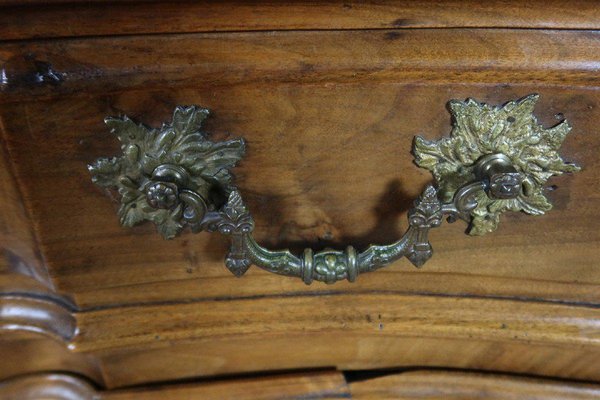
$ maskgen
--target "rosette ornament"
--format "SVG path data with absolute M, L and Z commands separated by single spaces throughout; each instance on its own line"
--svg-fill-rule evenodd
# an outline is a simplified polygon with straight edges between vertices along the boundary
M 130 227 L 146 220 L 153 222 L 162 236 L 167 239 L 173 238 L 186 226 L 190 226 L 194 232 L 202 230 L 205 215 L 227 199 L 232 189 L 232 175 L 229 170 L 241 159 L 246 148 L 242 138 L 220 142 L 211 142 L 201 130 L 202 123 L 210 113 L 207 109 L 190 106 L 180 106 L 175 109 L 171 124 L 165 124 L 159 129 L 154 129 L 135 123 L 127 117 L 117 118 L 107 117 L 105 123 L 121 143 L 122 157 L 102 158 L 88 166 L 93 182 L 100 186 L 118 190 L 121 197 L 118 213 L 122 225 Z
M 492 176 L 486 190 L 477 192 L 474 199 L 477 205 L 470 212 L 471 219 L 468 234 L 481 235 L 497 229 L 501 213 L 508 211 L 522 211 L 528 214 L 542 215 L 553 207 L 544 194 L 546 182 L 551 176 L 581 170 L 578 166 L 564 161 L 557 151 L 571 128 L 566 120 L 551 128 L 547 129 L 537 122 L 533 112 L 539 95 L 531 94 L 519 100 L 510 102 L 500 107 L 480 103 L 472 99 L 461 101 L 453 100 L 449 102 L 453 126 L 450 135 L 437 141 L 429 141 L 419 136 L 415 138 L 413 151 L 416 164 L 431 171 L 439 186 L 439 194 L 443 202 L 449 202 L 461 187 L 480 178 L 481 166 L 488 164 L 510 166 L 510 170 Z

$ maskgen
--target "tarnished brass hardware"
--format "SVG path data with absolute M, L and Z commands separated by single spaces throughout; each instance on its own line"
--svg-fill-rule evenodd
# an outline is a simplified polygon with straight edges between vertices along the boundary
M 94 164 L 88 166 L 93 182 L 103 187 L 116 188 L 121 196 L 121 205 L 118 212 L 121 224 L 130 227 L 145 220 L 153 221 L 165 239 L 172 239 L 187 225 L 195 232 L 200 231 L 207 212 L 216 210 L 223 202 L 218 200 L 219 195 L 225 199 L 231 190 L 232 175 L 229 171 L 243 156 L 246 147 L 242 138 L 223 142 L 211 142 L 200 130 L 202 123 L 209 113 L 206 109 L 194 107 L 176 107 L 171 124 L 165 124 L 159 129 L 150 129 L 127 118 L 106 118 L 105 122 L 121 143 L 123 154 L 119 157 L 98 159 Z
M 517 171 L 508 157 L 500 153 L 498 154 L 490 154 L 482 157 L 475 165 L 474 172 L 476 179 L 483 181 L 486 185 L 486 192 L 491 199 L 515 199 L 520 195 L 523 181 L 523 175 Z
M 416 164 L 431 171 L 439 186 L 440 199 L 445 202 L 450 201 L 459 188 L 476 179 L 488 179 L 487 195 L 482 192 L 476 195 L 477 206 L 472 210 L 468 234 L 481 235 L 497 229 L 501 213 L 508 211 L 522 211 L 529 214 L 542 215 L 553 207 L 544 194 L 544 186 L 551 176 L 580 170 L 579 166 L 564 162 L 557 151 L 571 128 L 566 120 L 549 129 L 543 128 L 532 113 L 539 96 L 533 93 L 519 100 L 510 102 L 500 107 L 491 106 L 469 99 L 462 101 L 453 100 L 448 103 L 453 119 L 453 128 L 449 136 L 436 141 L 429 141 L 416 136 L 413 150 Z
M 307 247 L 299 257 L 288 250 L 271 251 L 261 246 L 253 239 L 254 222 L 236 187 L 232 185 L 232 176 L 229 171 L 244 154 L 244 141 L 239 139 L 222 142 L 211 142 L 200 132 L 201 124 L 208 114 L 208 110 L 195 107 L 176 107 L 171 124 L 164 125 L 159 129 L 150 129 L 134 123 L 128 118 L 107 118 L 106 122 L 122 143 L 123 156 L 115 158 L 101 158 L 89 167 L 93 182 L 101 186 L 118 189 L 121 199 L 119 214 L 122 225 L 131 226 L 145 220 L 153 221 L 162 235 L 170 240 L 187 225 L 194 231 L 220 232 L 231 237 L 231 246 L 225 260 L 226 267 L 237 276 L 241 276 L 253 264 L 276 274 L 299 277 L 308 285 L 314 280 L 330 283 L 346 279 L 353 282 L 359 274 L 376 270 L 406 256 L 418 268 L 432 256 L 433 251 L 428 239 L 429 229 L 441 226 L 444 216 L 451 222 L 460 219 L 470 223 L 469 234 L 483 234 L 496 229 L 501 213 L 510 210 L 539 215 L 552 208 L 543 193 L 543 186 L 550 176 L 580 170 L 576 165 L 563 162 L 557 151 L 571 127 L 564 121 L 551 129 L 543 129 L 532 114 L 538 95 L 531 95 L 496 108 L 470 99 L 463 102 L 451 101 L 450 108 L 454 119 L 451 135 L 434 142 L 416 136 L 413 150 L 417 165 L 429 169 L 437 180 L 437 187 L 429 184 L 408 212 L 409 228 L 397 242 L 387 245 L 372 245 L 360 252 L 350 245 L 343 251 L 327 249 L 318 252 Z

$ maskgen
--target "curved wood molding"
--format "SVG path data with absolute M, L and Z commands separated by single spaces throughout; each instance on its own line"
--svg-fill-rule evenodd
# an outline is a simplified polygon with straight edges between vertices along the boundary
M 73 352 L 70 344 L 77 333 L 76 319 L 74 315 L 75 307 L 67 300 L 32 278 L 19 274 L 0 274 L 0 353 L 1 357 L 0 368 L 0 380 L 45 371 L 63 371 L 84 376 L 100 385 L 104 383 L 101 367 L 93 356 Z M 0 389 L 0 398 L 4 399 L 2 393 Z M 60 385 L 64 386 L 64 382 L 60 380 Z
M 176 6 L 162 2 L 118 2 L 107 5 L 99 1 L 69 1 L 65 7 L 66 0 L 52 1 L 53 7 L 39 0 L 0 0 L 0 6 L 20 5 L 0 11 L 0 36 L 6 40 L 28 39 L 42 37 L 66 37 L 100 35 L 110 35 L 237 31 L 309 30 L 407 28 L 476 27 L 574 29 L 599 29 L 600 12 L 593 2 L 584 0 L 571 0 L 567 9 L 564 2 L 557 1 L 531 2 L 524 3 L 516 0 L 488 0 L 483 4 L 477 0 L 415 1 L 381 0 L 374 4 L 367 2 L 344 2 L 340 1 L 246 2 L 235 1 L 209 2 L 204 1 L 178 2 Z M 21 7 L 27 4 L 32 7 Z
M 340 370 L 358 370 L 422 366 L 431 367 L 475 369 L 587 380 L 600 380 L 600 309 L 555 303 L 442 296 L 414 296 L 380 293 L 366 294 L 294 295 L 170 304 L 164 303 L 102 309 L 77 313 L 78 325 L 81 331 L 72 344 L 75 351 L 92 354 L 102 361 L 107 387 L 116 387 L 154 381 L 268 370 L 301 369 L 333 366 Z M 163 368 L 168 359 L 169 369 Z
M 54 302 L 48 299 L 35 298 L 24 295 L 0 296 L 0 330 L 21 330 L 34 332 L 52 336 L 68 343 L 74 336 L 76 331 L 76 323 L 75 319 L 63 305 Z
M 336 399 L 349 398 L 350 394 L 342 373 L 335 371 L 322 371 L 299 374 L 280 375 L 210 382 L 192 383 L 110 391 L 98 391 L 85 380 L 77 376 L 65 374 L 39 374 L 22 376 L 0 383 L 0 399 L 7 400 L 118 400 L 201 399 L 205 400 L 222 399 L 273 400 L 287 398 Z
M 600 386 L 548 380 L 527 379 L 509 376 L 443 371 L 428 371 L 422 370 L 402 373 L 351 383 L 350 388 L 352 399 L 361 400 L 397 399 L 412 400 L 431 400 L 435 399 L 456 400 L 560 400 L 590 400 L 600 398 Z
M 49 400 L 93 400 L 98 398 L 96 390 L 86 381 L 80 378 L 74 376 L 63 374 L 36 374 L 32 375 L 19 377 L 0 383 L 0 398 L 4 400 L 38 400 L 42 399 Z
M 70 342 L 77 333 L 76 320 L 72 314 L 72 305 L 56 294 L 28 277 L 17 274 L 0 274 L 0 330 L 17 330 L 40 333 L 60 340 L 65 343 Z
M 101 400 L 193 400 L 197 399 L 208 400 L 223 400 L 227 399 L 244 400 L 253 400 L 312 399 L 317 400 L 350 399 L 351 395 L 342 373 L 338 371 L 319 371 L 293 374 L 286 374 L 267 376 L 260 376 L 237 379 L 222 379 L 211 381 L 193 382 L 182 384 L 157 386 L 101 392 Z
M 59 39 L 47 42 L 13 43 L 3 44 L 0 65 L 5 66 L 6 84 L 0 84 L 0 91 L 4 90 L 0 103 L 43 99 L 66 95 L 77 97 L 131 90 L 149 91 L 164 88 L 167 81 L 170 89 L 197 87 L 199 82 L 210 82 L 210 86 L 284 82 L 307 83 L 323 82 L 338 83 L 354 83 L 359 80 L 432 83 L 493 83 L 509 79 L 512 85 L 523 83 L 595 86 L 600 80 L 596 74 L 597 62 L 589 56 L 597 50 L 599 32 L 566 31 L 554 32 L 531 30 L 475 29 L 469 30 L 408 30 L 399 34 L 394 31 L 308 31 L 240 33 L 228 34 L 226 41 L 221 34 L 166 35 L 66 40 Z M 26 83 L 39 74 L 70 77 L 49 85 L 33 85 Z M 20 63 L 32 53 L 44 62 L 44 69 L 40 72 L 35 65 Z M 179 64 L 180 48 L 186 48 L 186 57 L 197 62 Z M 494 60 L 494 70 L 484 67 Z M 564 54 L 566 50 L 569 56 L 566 60 Z
M 347 383 L 340 372 L 330 371 L 288 375 L 280 375 L 241 379 L 159 386 L 111 391 L 97 391 L 85 380 L 72 375 L 62 374 L 38 374 L 19 377 L 0 383 L 0 397 L 4 400 L 37 400 L 41 399 L 56 400 L 117 400 L 201 399 L 205 400 L 231 398 L 240 399 L 325 398 L 350 398 L 360 400 L 398 399 L 413 400 L 453 399 L 488 400 L 586 400 L 597 399 L 600 395 L 600 386 L 580 383 L 499 375 L 436 370 L 420 370 L 394 374 Z
M 25 331 L 0 331 L 0 381 L 28 375 L 52 371 L 58 371 L 84 377 L 100 387 L 105 387 L 102 367 L 93 356 L 73 352 L 62 341 L 58 341 L 51 337 Z

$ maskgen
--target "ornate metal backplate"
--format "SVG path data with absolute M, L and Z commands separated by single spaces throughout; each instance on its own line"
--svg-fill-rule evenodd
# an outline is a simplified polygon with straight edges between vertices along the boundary
M 571 128 L 566 120 L 547 130 L 539 124 L 533 114 L 534 108 L 539 96 L 534 93 L 517 101 L 511 101 L 500 108 L 480 103 L 472 99 L 461 101 L 453 100 L 448 103 L 453 119 L 453 128 L 449 136 L 436 141 L 429 141 L 419 136 L 415 138 L 414 151 L 416 165 L 431 171 L 439 185 L 440 196 L 443 201 L 450 201 L 460 187 L 477 178 L 476 169 L 477 162 L 486 156 L 502 155 L 505 163 L 513 167 L 512 174 L 496 175 L 490 183 L 490 190 L 509 189 L 520 191 L 517 195 L 507 194 L 508 198 L 503 198 L 498 195 L 490 197 L 483 191 L 476 195 L 477 206 L 471 212 L 472 217 L 468 233 L 474 235 L 481 235 L 495 230 L 498 226 L 500 214 L 506 211 L 522 211 L 534 215 L 541 215 L 553 208 L 544 193 L 544 187 L 551 176 L 580 170 L 579 166 L 564 162 L 557 152 Z
M 202 121 L 208 116 L 208 110 L 195 107 L 176 107 L 171 124 L 166 124 L 157 130 L 134 123 L 128 118 L 106 118 L 106 123 L 122 144 L 123 155 L 115 158 L 101 158 L 89 167 L 93 182 L 103 187 L 117 189 L 121 197 L 119 215 L 122 226 L 132 226 L 145 220 L 153 221 L 164 238 L 171 239 L 188 225 L 193 232 L 216 231 L 231 237 L 231 247 L 224 264 L 239 277 L 253 264 L 273 273 L 299 277 L 308 284 L 315 280 L 331 283 L 345 279 L 353 282 L 359 274 L 375 270 L 404 257 L 420 268 L 432 255 L 433 251 L 428 239 L 429 230 L 440 226 L 445 215 L 451 222 L 460 219 L 469 222 L 469 234 L 479 235 L 496 230 L 501 212 L 520 211 L 535 215 L 542 215 L 552 207 L 544 194 L 544 185 L 551 176 L 580 170 L 576 165 L 564 162 L 557 151 L 571 127 L 565 121 L 550 129 L 543 128 L 532 114 L 538 95 L 530 95 L 498 108 L 471 100 L 449 102 L 454 124 L 450 136 L 432 142 L 416 136 L 413 150 L 417 165 L 432 171 L 438 186 L 429 185 L 415 202 L 408 214 L 410 228 L 398 241 L 389 245 L 371 245 L 361 253 L 351 246 L 342 251 L 328 249 L 316 252 L 308 247 L 299 257 L 287 250 L 271 251 L 259 245 L 252 237 L 254 222 L 239 192 L 232 183 L 230 169 L 242 158 L 245 146 L 243 139 L 212 143 L 201 130 Z
M 214 210 L 216 191 L 227 193 L 231 191 L 232 175 L 229 170 L 243 157 L 245 146 L 243 138 L 222 142 L 211 142 L 201 130 L 202 123 L 209 114 L 207 109 L 192 107 L 176 107 L 171 124 L 164 124 L 158 129 L 152 129 L 135 123 L 127 117 L 119 118 L 106 118 L 105 123 L 121 142 L 122 156 L 111 158 L 100 158 L 93 164 L 88 166 L 93 182 L 100 186 L 116 188 L 121 196 L 121 205 L 118 212 L 122 226 L 130 227 L 146 220 L 154 222 L 164 239 L 172 239 L 187 225 L 191 225 L 194 231 L 201 230 L 200 224 L 207 211 Z

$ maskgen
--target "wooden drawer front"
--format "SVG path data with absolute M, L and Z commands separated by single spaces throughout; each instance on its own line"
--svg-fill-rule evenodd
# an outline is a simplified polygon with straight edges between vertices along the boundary
M 456 366 L 599 379 L 600 333 L 597 327 L 600 274 L 600 199 L 596 185 L 600 180 L 599 91 L 600 34 L 594 31 L 561 31 L 486 29 L 420 29 L 411 30 L 307 31 L 167 35 L 18 42 L 0 44 L 0 65 L 3 75 L 0 117 L 8 159 L 31 221 L 39 253 L 57 290 L 73 299 L 79 332 L 70 345 L 77 351 L 97 355 L 105 367 L 105 379 L 114 386 L 164 379 L 268 369 L 334 366 L 356 369 L 405 365 Z M 255 268 L 238 280 L 222 266 L 228 242 L 217 235 L 187 233 L 174 241 L 163 241 L 151 225 L 122 229 L 116 216 L 117 202 L 91 183 L 86 165 L 98 157 L 120 153 L 119 144 L 102 123 L 104 116 L 126 114 L 153 127 L 169 119 L 175 105 L 197 104 L 214 110 L 205 127 L 215 140 L 243 136 L 248 144 L 247 155 L 234 174 L 256 221 L 256 240 L 271 247 L 356 247 L 396 241 L 407 226 L 405 213 L 431 176 L 414 165 L 410 149 L 415 134 L 437 139 L 451 131 L 446 101 L 471 97 L 495 105 L 532 93 L 542 95 L 535 113 L 545 126 L 556 125 L 559 112 L 574 126 L 560 153 L 584 167 L 578 174 L 553 178 L 548 196 L 555 206 L 546 216 L 505 215 L 498 231 L 478 239 L 467 236 L 461 223 L 446 226 L 430 234 L 436 254 L 421 271 L 402 261 L 382 271 L 358 277 L 358 282 L 306 286 L 299 280 L 273 276 Z M 488 356 L 499 348 L 515 357 Z M 156 361 L 164 357 L 172 361 L 168 370 Z M 284 360 L 272 355 L 287 353 Z
M 548 194 L 555 207 L 546 217 L 507 214 L 498 232 L 477 239 L 463 235 L 464 224 L 451 225 L 431 233 L 437 255 L 421 272 L 402 261 L 385 272 L 360 277 L 359 285 L 337 284 L 333 290 L 386 290 L 522 297 L 577 302 L 597 302 L 600 262 L 597 195 L 599 144 L 595 130 L 598 123 L 595 61 L 597 33 L 489 30 L 412 30 L 399 33 L 395 31 L 252 33 L 57 41 L 41 44 L 4 45 L 2 52 L 7 72 L 16 60 L 31 52 L 65 76 L 61 84 L 30 88 L 9 76 L 5 99 L 23 99 L 3 105 L 2 117 L 7 146 L 46 261 L 58 288 L 73 295 L 80 307 L 210 297 L 332 290 L 320 284 L 309 288 L 294 280 L 270 277 L 256 269 L 238 281 L 221 266 L 227 240 L 209 234 L 187 235 L 173 241 L 163 241 L 149 225 L 128 229 L 120 228 L 115 212 L 117 204 L 91 183 L 85 164 L 102 155 L 119 154 L 119 144 L 102 123 L 104 116 L 127 114 L 153 126 L 168 120 L 176 104 L 198 104 L 214 110 L 205 127 L 215 139 L 242 136 L 248 140 L 248 153 L 235 175 L 256 220 L 258 241 L 273 247 L 339 247 L 348 244 L 390 243 L 400 236 L 406 225 L 405 212 L 432 176 L 412 164 L 411 141 L 417 133 L 436 139 L 451 130 L 445 104 L 450 99 L 472 97 L 495 104 L 536 92 L 542 94 L 536 114 L 546 126 L 558 123 L 554 115 L 561 111 L 574 127 L 562 150 L 565 158 L 582 164 L 584 172 L 551 180 L 557 189 Z

